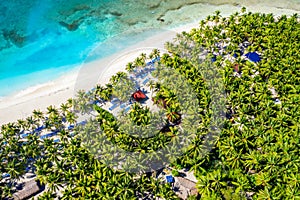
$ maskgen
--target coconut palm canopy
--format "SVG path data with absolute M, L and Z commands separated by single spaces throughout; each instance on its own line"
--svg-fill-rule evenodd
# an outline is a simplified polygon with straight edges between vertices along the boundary
M 173 42 L 165 43 L 170 53 L 161 55 L 157 49 L 155 55 L 161 59 L 155 65 L 172 69 L 184 76 L 192 86 L 199 102 L 197 113 L 200 120 L 196 129 L 192 126 L 184 132 L 197 134 L 192 143 L 187 147 L 185 152 L 170 164 L 178 169 L 185 168 L 193 170 L 198 181 L 196 185 L 199 198 L 206 199 L 300 199 L 299 183 L 300 177 L 299 173 L 300 163 L 299 157 L 300 85 L 300 53 L 300 23 L 297 15 L 275 17 L 271 14 L 249 13 L 235 13 L 225 19 L 218 12 L 201 21 L 198 27 L 178 35 Z M 60 108 L 49 106 L 46 113 L 35 111 L 31 117 L 1 126 L 0 149 L 1 174 L 9 173 L 10 177 L 0 177 L 0 199 L 10 197 L 16 190 L 16 184 L 28 168 L 32 169 L 42 184 L 46 184 L 47 191 L 38 199 L 54 199 L 60 192 L 63 199 L 154 199 L 158 197 L 165 199 L 178 199 L 169 184 L 163 184 L 153 176 L 145 174 L 134 174 L 109 168 L 107 164 L 98 159 L 102 156 L 107 158 L 108 163 L 115 158 L 108 149 L 102 149 L 101 156 L 93 156 L 90 151 L 105 143 L 82 143 L 92 136 L 105 142 L 103 138 L 129 152 L 153 152 L 176 140 L 182 134 L 178 131 L 183 124 L 173 126 L 170 120 L 180 117 L 183 105 L 179 103 L 174 91 L 158 83 L 153 83 L 154 103 L 164 101 L 164 106 L 160 106 L 162 112 L 169 116 L 164 119 L 168 128 L 148 138 L 133 137 L 119 129 L 119 124 L 111 113 L 99 106 L 89 103 L 97 100 L 104 104 L 118 93 L 114 89 L 114 81 L 88 93 L 80 91 L 76 98 L 70 100 Z M 213 96 L 226 92 L 226 118 L 220 134 L 213 144 L 213 150 L 203 156 L 203 139 L 209 136 L 209 129 L 212 113 L 210 105 Z M 200 49 L 209 61 L 213 58 L 214 62 L 206 64 L 222 74 L 220 79 L 224 85 L 225 90 L 215 89 L 212 95 L 208 89 L 207 78 L 202 73 L 198 62 Z M 149 120 L 149 109 L 132 109 L 127 115 L 146 127 Z M 96 117 L 80 126 L 76 121 L 78 112 L 88 113 L 92 110 L 97 112 Z M 257 55 L 252 63 L 238 52 L 256 52 L 262 59 L 256 63 Z M 52 138 L 40 139 L 41 133 L 56 131 L 60 141 L 55 143 Z M 145 67 L 145 58 L 143 54 L 143 58 L 132 62 L 135 67 Z M 144 115 L 136 119 L 133 112 L 139 112 Z M 237 64 L 239 68 L 239 76 L 233 71 Z M 139 163 L 128 163 L 127 168 L 133 167 Z M 98 126 L 102 130 L 101 134 L 90 135 L 98 132 Z M 24 139 L 19 136 L 24 133 L 29 133 Z M 132 70 L 132 65 L 127 65 L 128 70 Z M 74 125 L 74 128 L 68 129 L 69 125 Z M 74 101 L 77 105 L 72 109 Z

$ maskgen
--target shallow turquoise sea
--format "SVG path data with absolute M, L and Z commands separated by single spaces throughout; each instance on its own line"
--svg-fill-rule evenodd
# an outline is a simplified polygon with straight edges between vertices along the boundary
M 32 86 L 52 80 L 62 75 L 84 61 L 91 50 L 97 45 L 112 37 L 117 36 L 121 33 L 130 33 L 140 29 L 162 29 L 168 27 L 172 27 L 197 20 L 207 15 L 205 11 L 210 10 L 212 11 L 221 8 L 228 8 L 225 13 L 231 12 L 230 6 L 235 6 L 238 10 L 242 6 L 254 5 L 259 3 L 265 6 L 274 6 L 280 9 L 289 9 L 300 10 L 300 0 L 291 0 L 285 1 L 275 0 L 271 1 L 247 0 L 249 1 L 237 0 L 218 1 L 190 0 L 183 1 L 167 0 L 153 0 L 149 1 L 143 0 L 2 0 L 0 5 L 0 97 L 5 96 Z M 107 49 L 107 54 L 96 57 L 94 59 L 105 56 L 118 50 L 114 45 Z M 121 45 L 127 46 L 126 40 Z

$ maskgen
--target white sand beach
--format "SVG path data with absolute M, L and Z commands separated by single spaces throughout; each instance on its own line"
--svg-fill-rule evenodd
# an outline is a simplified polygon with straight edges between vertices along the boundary
M 87 63 L 83 64 L 67 74 L 52 81 L 44 84 L 29 88 L 21 92 L 4 98 L 0 100 L 0 125 L 15 121 L 19 119 L 23 119 L 31 115 L 32 111 L 35 109 L 39 109 L 43 111 L 50 105 L 58 106 L 62 103 L 66 102 L 66 100 L 73 97 L 78 89 L 83 89 L 87 90 L 92 88 L 98 83 L 104 84 L 108 82 L 110 77 L 118 71 L 124 71 L 127 63 L 134 60 L 134 59 L 143 52 L 150 53 L 153 48 L 163 49 L 165 41 L 169 41 L 176 36 L 176 33 L 189 30 L 194 27 L 198 27 L 197 23 L 192 23 L 182 27 L 160 33 L 146 39 L 111 56 Z
M 48 83 L 33 87 L 19 93 L 0 99 L 0 125 L 28 117 L 34 109 L 39 109 L 43 111 L 50 105 L 58 106 L 74 96 L 74 90 L 81 89 L 91 89 L 100 79 L 102 84 L 103 83 L 107 82 L 111 76 L 117 72 L 125 69 L 126 63 L 133 60 L 142 52 L 149 52 L 150 48 L 163 48 L 165 42 L 168 41 L 175 37 L 176 33 L 179 33 L 183 31 L 188 31 L 192 28 L 198 27 L 198 23 L 201 19 L 199 19 L 192 23 L 157 34 L 145 39 L 145 40 L 106 58 L 90 62 L 78 67 L 71 72 Z M 248 11 L 255 12 L 255 11 L 268 13 L 272 12 L 274 15 L 289 14 L 296 13 L 292 10 L 256 6 L 247 8 Z M 214 10 L 221 10 L 223 17 L 241 9 L 239 7 L 226 7 L 226 9 L 223 13 L 222 7 L 216 6 Z

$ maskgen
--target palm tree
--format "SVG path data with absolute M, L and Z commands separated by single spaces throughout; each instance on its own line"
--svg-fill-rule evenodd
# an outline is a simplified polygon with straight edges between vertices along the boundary
M 148 85 L 151 91 L 151 98 L 152 98 L 154 87 L 155 89 L 155 82 L 152 80 L 150 80 L 147 85 Z
M 75 100 L 74 98 L 73 101 L 74 111 L 77 112 L 79 112 L 83 114 L 88 113 L 91 111 L 92 107 L 91 103 L 91 98 L 94 98 L 94 96 L 89 96 L 84 90 L 81 90 L 77 91 L 77 92 Z
M 24 131 L 28 129 L 28 126 L 26 125 L 28 125 L 25 120 L 23 120 L 19 119 L 18 121 L 17 119 L 17 126 L 19 127 L 20 131 L 20 132 Z
M 50 189 L 42 198 L 54 198 L 55 191 L 64 186 L 62 199 L 124 199 L 143 198 L 153 199 L 157 197 L 168 199 L 176 199 L 169 185 L 165 185 L 143 174 L 134 175 L 111 169 L 109 163 L 116 156 L 105 146 L 100 156 L 108 158 L 102 162 L 90 154 L 93 149 L 83 145 L 83 140 L 89 137 L 96 137 L 100 142 L 86 143 L 92 147 L 104 146 L 104 136 L 108 137 L 111 142 L 127 151 L 138 151 L 141 155 L 164 147 L 169 144 L 178 144 L 181 132 L 177 130 L 183 127 L 187 133 L 195 133 L 196 136 L 183 154 L 171 164 L 192 168 L 198 181 L 197 186 L 202 199 L 240 199 L 244 198 L 263 199 L 297 199 L 299 195 L 299 169 L 299 152 L 297 148 L 299 135 L 298 111 L 299 103 L 297 94 L 299 82 L 297 78 L 299 54 L 297 47 L 300 33 L 298 27 L 297 14 L 291 17 L 283 16 L 275 20 L 273 14 L 243 13 L 236 13 L 227 18 L 222 18 L 217 10 L 214 16 L 209 16 L 200 23 L 200 27 L 188 33 L 179 34 L 175 40 L 166 47 L 170 53 L 163 55 L 156 67 L 169 68 L 178 72 L 191 84 L 199 102 L 199 107 L 192 105 L 192 102 L 177 104 L 177 97 L 187 101 L 189 96 L 180 95 L 180 90 L 171 90 L 162 83 L 151 84 L 156 93 L 152 100 L 164 102 L 162 110 L 170 121 L 175 120 L 186 108 L 187 114 L 184 118 L 189 119 L 190 115 L 199 122 L 196 127 L 186 119 L 178 126 L 170 126 L 147 139 L 133 137 L 128 134 L 134 128 L 131 120 L 145 128 L 145 135 L 154 130 L 146 126 L 154 118 L 149 109 L 135 103 L 130 111 L 119 123 L 113 115 L 97 105 L 91 105 L 97 112 L 96 120 L 84 126 L 80 137 L 72 137 L 62 124 L 62 116 L 70 123 L 75 123 L 76 115 L 70 109 L 75 101 L 76 110 L 84 110 L 91 100 L 99 99 L 105 101 L 110 99 L 115 92 L 115 83 L 123 78 L 123 73 L 116 74 L 114 83 L 96 87 L 96 91 L 93 97 L 81 90 L 76 99 L 69 99 L 60 112 L 53 106 L 48 107 L 46 121 L 37 109 L 30 118 L 1 126 L 0 141 L 0 172 L 10 173 L 11 177 L 7 183 L 0 183 L 0 198 L 6 198 L 15 191 L 11 186 L 23 175 L 26 165 L 35 166 L 38 179 Z M 211 76 L 215 78 L 214 82 L 223 82 L 228 101 L 224 103 L 229 114 L 219 135 L 212 143 L 213 149 L 205 155 L 207 146 L 204 140 L 211 135 L 211 126 L 216 124 L 211 119 L 215 108 L 211 105 L 215 97 L 223 91 L 222 87 L 216 87 L 212 92 L 209 88 Z M 24 139 L 20 139 L 20 131 L 34 129 L 43 122 L 49 128 L 59 129 L 60 143 L 54 143 L 51 139 L 41 140 L 37 134 L 30 134 Z M 262 60 L 258 63 L 244 62 L 242 55 L 232 63 L 219 53 L 222 45 L 230 43 L 224 51 L 224 55 L 240 50 L 257 51 L 262 55 Z M 207 57 L 213 53 L 218 54 L 216 62 L 208 67 L 215 69 L 222 75 L 220 80 L 211 75 L 202 73 L 205 68 L 199 60 L 199 49 L 204 50 Z M 126 164 L 128 170 L 142 163 L 147 163 L 158 156 L 166 156 L 155 153 L 143 160 L 137 160 Z M 273 86 L 281 103 L 276 105 L 268 89 Z M 240 67 L 240 76 L 233 76 L 232 66 L 236 62 Z M 157 48 L 149 56 L 150 60 L 159 56 Z M 105 134 L 100 134 L 94 126 L 97 121 Z M 141 66 L 146 55 L 141 55 L 136 60 Z M 206 26 L 214 20 L 219 23 L 215 26 Z M 173 145 L 168 149 L 176 151 L 177 146 Z
M 128 62 L 126 66 L 126 70 L 129 72 L 132 72 L 134 70 L 135 66 L 134 67 L 133 62 Z
M 58 110 L 53 106 L 51 105 L 47 107 L 47 114 L 50 115 L 52 114 L 57 115 L 59 114 Z
M 71 98 L 69 98 L 66 103 L 70 109 L 71 108 L 74 106 L 73 103 L 73 99 Z
M 121 101 L 125 102 L 129 100 L 134 92 L 136 88 L 135 87 L 135 83 L 127 77 L 123 77 L 117 82 L 115 82 L 114 87 L 114 89 L 113 94 L 118 97 Z
M 65 103 L 66 104 L 62 103 L 60 106 L 61 113 L 64 115 L 67 115 L 65 114 L 69 112 L 71 107 L 70 106 L 69 104 Z
M 152 59 L 156 58 L 160 56 L 160 51 L 157 49 L 153 49 L 151 53 L 149 54 L 149 58 Z
M 140 59 L 144 61 L 142 62 L 145 62 L 147 57 L 145 53 L 141 53 L 139 57 L 142 58 Z
M 34 110 L 33 113 L 33 118 L 38 121 L 43 121 L 44 119 L 44 115 L 42 111 L 38 110 Z
M 30 116 L 31 117 L 27 117 L 26 120 L 27 126 L 28 126 L 30 130 L 35 130 L 38 126 L 35 119 L 34 118 Z
M 146 63 L 145 64 L 145 60 L 144 57 L 137 57 L 134 61 L 134 65 L 140 67 L 144 67 Z
M 173 123 L 179 120 L 181 116 L 180 117 L 179 110 L 180 110 L 178 105 L 173 104 L 171 105 L 166 108 L 166 116 L 169 121 Z
M 124 78 L 126 77 L 126 73 L 124 72 L 117 72 L 116 75 L 113 75 L 110 80 L 110 82 L 113 86 L 114 85 Z
M 66 117 L 66 121 L 70 124 L 75 124 L 76 122 L 77 117 L 75 113 L 73 112 L 67 112 Z

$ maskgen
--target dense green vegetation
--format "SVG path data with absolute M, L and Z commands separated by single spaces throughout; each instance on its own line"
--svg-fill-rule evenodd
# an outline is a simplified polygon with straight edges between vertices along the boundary
M 196 135 L 183 154 L 171 163 L 178 168 L 187 168 L 193 170 L 197 179 L 198 199 L 300 199 L 300 177 L 299 172 L 300 156 L 300 108 L 300 53 L 300 23 L 297 15 L 275 17 L 271 14 L 247 13 L 236 13 L 225 19 L 217 12 L 201 22 L 199 27 L 178 35 L 173 41 L 166 44 L 169 54 L 161 54 L 155 49 L 149 58 L 161 57 L 156 66 L 173 69 L 187 79 L 192 86 L 199 104 L 198 112 L 199 121 L 196 130 L 188 130 Z M 27 166 L 34 168 L 38 179 L 47 186 L 48 191 L 39 199 L 53 199 L 58 188 L 63 194 L 62 199 L 127 199 L 146 198 L 153 199 L 156 195 L 166 199 L 177 199 L 169 184 L 163 184 L 148 174 L 135 174 L 112 169 L 92 155 L 83 143 L 84 137 L 77 137 L 77 133 L 88 132 L 93 136 L 102 137 L 94 125 L 98 124 L 107 138 L 120 147 L 128 151 L 151 152 L 164 146 L 181 136 L 176 125 L 160 131 L 148 140 L 135 138 L 119 130 L 120 125 L 110 113 L 97 106 L 90 105 L 89 102 L 97 100 L 104 104 L 116 94 L 116 86 L 125 74 L 117 73 L 109 84 L 96 86 L 96 90 L 86 93 L 80 90 L 77 98 L 69 100 L 58 109 L 50 105 L 46 113 L 35 110 L 30 118 L 1 126 L 0 166 L 1 172 L 10 174 L 10 179 L 0 182 L 0 199 L 10 196 L 18 179 L 24 174 Z M 177 104 L 176 91 L 158 83 L 150 82 L 149 87 L 156 91 L 153 99 L 166 114 L 165 124 L 179 124 L 185 105 Z M 213 95 L 226 93 L 226 117 L 222 123 L 222 128 L 212 150 L 203 156 L 203 138 L 210 133 Z M 151 114 L 148 108 L 143 108 L 138 104 L 134 104 L 124 121 L 129 119 L 140 126 L 147 126 Z M 78 113 L 87 113 L 94 108 L 97 112 L 96 118 L 85 125 L 84 131 L 80 125 L 69 131 L 68 126 L 76 123 Z M 222 77 L 216 77 L 225 86 L 213 91 L 209 90 L 208 80 L 212 75 L 203 73 L 203 67 L 210 67 Z M 57 131 L 61 142 L 55 142 L 51 139 L 39 139 L 40 130 L 36 129 L 44 124 L 48 131 Z M 141 56 L 125 67 L 129 71 L 145 65 L 146 54 Z M 255 63 L 243 58 L 242 53 L 257 51 L 263 60 Z M 199 55 L 207 55 L 208 60 L 216 56 L 214 63 L 199 64 Z M 34 134 L 29 134 L 26 139 L 20 137 L 20 132 L 36 130 Z M 125 81 L 126 87 L 119 87 L 130 91 L 133 86 Z
M 215 64 L 222 72 L 226 89 L 227 99 L 228 117 L 214 150 L 204 159 L 199 160 L 195 150 L 178 161 L 185 166 L 189 159 L 196 162 L 192 165 L 199 181 L 198 185 L 199 193 L 203 198 L 216 199 L 223 197 L 230 199 L 235 198 L 243 198 L 247 196 L 254 199 L 296 199 L 300 197 L 299 184 L 299 134 L 299 104 L 300 79 L 299 72 L 300 57 L 297 52 L 299 48 L 300 25 L 296 14 L 289 18 L 284 15 L 275 19 L 272 14 L 249 13 L 241 15 L 235 14 L 224 20 L 217 11 L 215 15 L 206 19 L 217 22 L 217 26 L 207 26 L 205 21 L 200 22 L 200 28 L 194 29 L 189 33 L 182 34 L 179 38 L 180 43 L 176 45 L 168 44 L 173 53 L 185 58 L 184 52 L 188 51 L 193 44 L 196 48 L 191 51 L 197 51 L 200 47 L 208 48 L 209 54 L 221 50 L 216 44 L 229 43 L 223 54 L 234 53 L 242 43 L 249 42 L 245 52 L 258 51 L 262 57 L 261 62 L 257 63 L 246 61 L 240 56 L 233 62 L 225 61 L 224 57 L 218 55 Z M 233 67 L 238 64 L 240 69 L 239 76 L 234 75 Z M 272 94 L 269 88 L 274 88 L 277 94 Z M 276 104 L 276 98 L 280 99 L 281 103 Z M 192 63 L 194 59 L 189 59 Z

